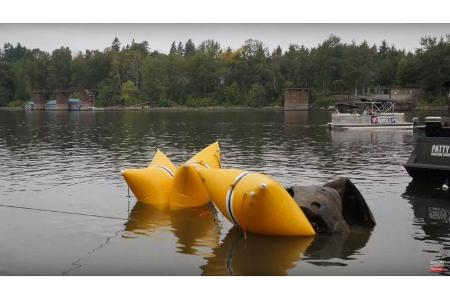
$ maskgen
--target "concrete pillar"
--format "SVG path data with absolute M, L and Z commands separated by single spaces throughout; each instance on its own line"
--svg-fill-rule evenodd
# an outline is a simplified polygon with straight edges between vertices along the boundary
M 33 109 L 36 110 L 44 110 L 46 101 L 46 97 L 47 98 L 45 93 L 41 91 L 33 91 L 32 99 L 33 103 Z
M 284 109 L 287 110 L 309 110 L 309 89 L 303 88 L 290 88 L 285 90 L 284 97 Z
M 94 92 L 87 89 L 81 89 L 80 92 L 80 94 L 81 108 L 93 107 L 95 104 L 95 94 Z
M 58 90 L 60 91 L 56 91 L 55 96 L 56 101 L 56 105 L 55 109 L 58 110 L 68 110 L 69 108 L 69 101 L 68 103 L 70 93 L 67 93 L 69 92 L 62 90 Z

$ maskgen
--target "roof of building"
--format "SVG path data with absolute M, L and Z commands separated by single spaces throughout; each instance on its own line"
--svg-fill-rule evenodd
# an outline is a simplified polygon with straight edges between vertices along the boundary
M 76 98 L 69 98 L 68 101 L 68 103 L 80 103 L 80 99 Z M 48 100 L 46 103 L 46 105 L 56 105 L 56 100 L 52 99 L 53 100 Z

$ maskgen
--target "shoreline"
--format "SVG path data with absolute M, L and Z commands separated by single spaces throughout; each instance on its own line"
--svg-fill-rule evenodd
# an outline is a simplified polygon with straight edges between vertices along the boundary
M 117 111 L 124 111 L 147 112 L 157 111 L 166 112 L 164 111 L 170 112 L 209 111 L 244 111 L 255 110 L 262 111 L 260 110 L 271 111 L 281 111 L 285 109 L 281 106 L 259 107 L 231 106 L 229 107 L 222 106 L 202 107 L 193 107 L 177 106 L 175 107 L 111 107 L 96 107 L 87 109 L 73 110 L 33 110 L 36 111 L 76 111 L 91 111 L 95 112 L 110 111 L 108 112 Z M 0 107 L 0 110 L 9 111 L 19 111 L 24 110 L 24 108 L 18 107 L 9 107 Z M 32 110 L 26 110 L 29 111 L 34 111 Z
M 156 111 L 165 112 L 179 112 L 202 111 L 252 111 L 250 110 L 259 111 L 331 111 L 334 109 L 322 108 L 318 108 L 307 110 L 286 110 L 281 106 L 256 107 L 236 106 L 220 106 L 198 107 L 177 106 L 173 107 L 129 107 L 115 106 L 113 107 L 95 107 L 91 109 L 87 109 L 75 110 L 73 111 L 125 111 L 148 112 Z M 417 107 L 411 110 L 399 110 L 399 112 L 429 111 L 431 112 L 436 111 L 450 111 L 450 108 L 443 106 L 438 107 Z M 21 107 L 16 107 L 0 106 L 0 110 L 7 111 L 20 111 L 25 109 Z M 69 110 L 47 110 L 50 111 L 71 111 Z M 41 111 L 46 111 L 44 110 L 38 110 Z
M 179 106 L 172 107 L 100 107 L 92 109 L 92 111 L 171 111 L 175 112 L 188 111 L 238 111 L 259 110 L 283 110 L 283 107 L 279 106 L 259 107 L 232 106 L 227 107 L 223 106 L 195 107 Z

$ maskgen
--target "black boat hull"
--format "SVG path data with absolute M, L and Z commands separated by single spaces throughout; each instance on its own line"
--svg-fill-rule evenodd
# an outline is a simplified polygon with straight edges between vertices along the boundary
M 440 184 L 450 179 L 450 138 L 446 137 L 419 137 L 415 145 L 415 148 L 408 161 L 404 166 L 410 176 L 417 180 L 425 181 L 438 180 Z
M 450 167 L 446 166 L 440 166 L 432 164 L 412 163 L 408 163 L 404 165 L 404 166 L 409 175 L 416 180 L 426 180 L 424 181 L 436 180 L 444 182 L 447 180 L 450 180 Z

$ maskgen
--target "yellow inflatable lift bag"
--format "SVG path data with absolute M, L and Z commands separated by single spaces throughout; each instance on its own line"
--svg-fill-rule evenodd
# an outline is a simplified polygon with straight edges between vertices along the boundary
M 246 231 L 258 234 L 284 236 L 310 236 L 315 235 L 314 229 L 300 208 L 281 184 L 277 182 L 270 177 L 262 174 L 233 169 L 199 169 L 198 171 L 203 182 L 212 200 L 228 220 Z
M 151 163 L 147 168 L 135 169 L 126 169 L 122 171 L 122 175 L 138 201 L 155 206 L 159 208 L 167 208 L 169 205 L 169 197 L 173 187 L 173 179 L 176 168 L 174 165 L 166 155 L 158 149 Z
M 206 169 L 213 169 L 221 167 L 221 155 L 219 143 L 218 141 L 215 142 L 202 150 L 177 169 L 174 176 L 173 188 L 169 202 L 172 210 L 196 207 L 206 205 L 209 201 L 209 196 L 198 174 L 197 170 Z

